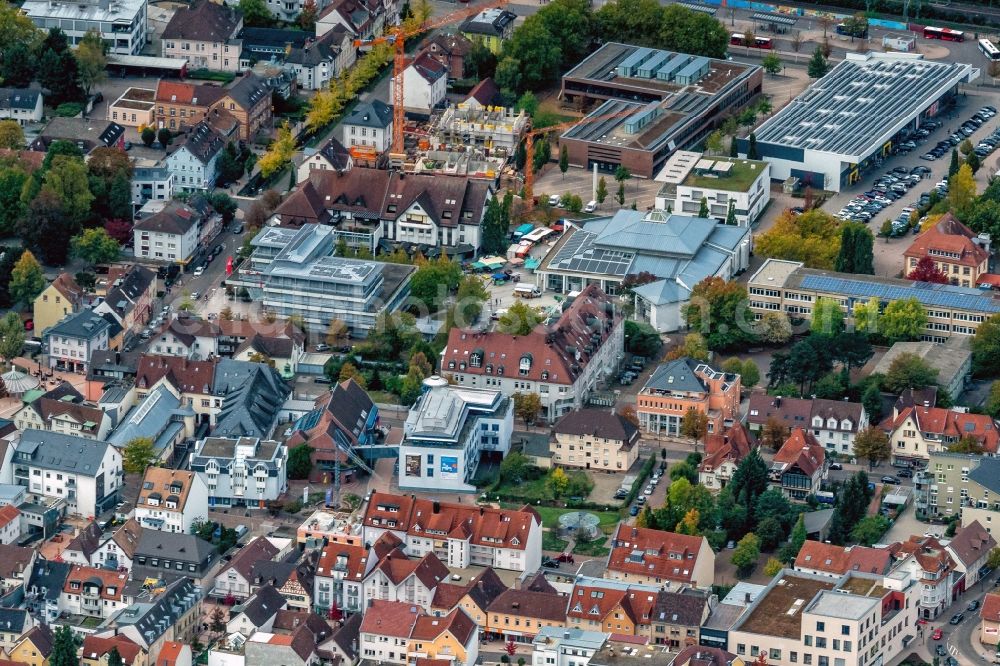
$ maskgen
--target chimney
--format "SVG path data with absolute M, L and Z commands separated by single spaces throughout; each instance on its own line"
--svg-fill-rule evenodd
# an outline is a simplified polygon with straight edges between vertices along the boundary
M 437 515 L 440 511 L 440 502 L 436 500 L 435 500 L 432 505 L 432 512 Z
M 779 407 L 781 406 L 782 396 L 781 397 L 780 395 L 775 397 L 774 404 L 775 407 Z
M 745 592 L 745 596 L 744 594 L 745 599 L 745 603 L 749 604 L 751 601 L 751 595 L 749 592 Z

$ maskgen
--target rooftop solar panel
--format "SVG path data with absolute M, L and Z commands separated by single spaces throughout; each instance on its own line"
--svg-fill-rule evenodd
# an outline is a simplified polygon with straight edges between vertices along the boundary
M 975 312 L 992 313 L 1000 312 L 1000 302 L 971 289 L 960 290 L 937 288 L 947 286 L 916 282 L 909 286 L 888 284 L 818 275 L 807 275 L 802 278 L 801 287 L 831 293 L 853 298 L 870 298 L 874 297 L 887 301 L 915 298 L 925 306 L 951 307 Z

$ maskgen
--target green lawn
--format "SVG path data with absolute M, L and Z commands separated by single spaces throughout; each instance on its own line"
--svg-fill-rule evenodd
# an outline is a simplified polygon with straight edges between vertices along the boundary
M 745 160 L 725 157 L 713 157 L 704 158 L 716 162 L 728 162 L 734 164 L 728 175 L 720 177 L 696 174 L 693 170 L 684 181 L 685 186 L 741 192 L 747 191 L 757 177 L 761 175 L 762 167 L 760 162 L 749 162 Z M 756 164 L 756 170 L 750 167 Z
M 568 542 L 558 537 L 556 530 L 545 530 L 543 533 L 542 549 L 547 551 L 564 552 Z
M 560 508 L 541 506 L 532 506 L 541 515 L 543 522 L 543 527 L 554 529 L 558 529 L 558 520 L 561 515 L 577 510 L 576 509 Z M 610 533 L 620 520 L 620 516 L 618 512 L 610 511 L 588 511 L 596 514 L 599 518 L 599 527 L 606 533 Z M 514 504 L 501 503 L 507 508 L 520 508 Z
M 578 555 L 596 557 L 606 556 L 611 552 L 607 545 L 607 539 L 600 539 L 589 542 L 584 542 L 580 541 L 576 542 L 572 552 Z

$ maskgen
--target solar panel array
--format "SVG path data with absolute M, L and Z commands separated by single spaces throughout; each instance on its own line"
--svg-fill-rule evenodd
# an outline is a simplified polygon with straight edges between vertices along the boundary
M 566 242 L 557 256 L 550 264 L 550 269 L 557 269 L 578 272 L 622 276 L 626 275 L 629 267 L 634 259 L 635 253 L 607 249 L 590 246 L 597 236 L 578 229 Z
M 993 313 L 1000 312 L 1000 301 L 980 294 L 977 290 L 936 284 L 914 282 L 912 285 L 888 284 L 818 275 L 805 275 L 801 281 L 801 287 L 849 297 L 866 299 L 874 297 L 884 301 L 889 301 L 914 298 L 924 305 L 958 309 L 974 312 Z

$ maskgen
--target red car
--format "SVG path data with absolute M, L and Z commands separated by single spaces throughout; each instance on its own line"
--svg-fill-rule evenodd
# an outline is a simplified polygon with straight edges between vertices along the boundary
M 931 636 L 932 640 L 941 640 L 943 635 L 942 628 L 938 628 L 933 631 L 933 632 Z

